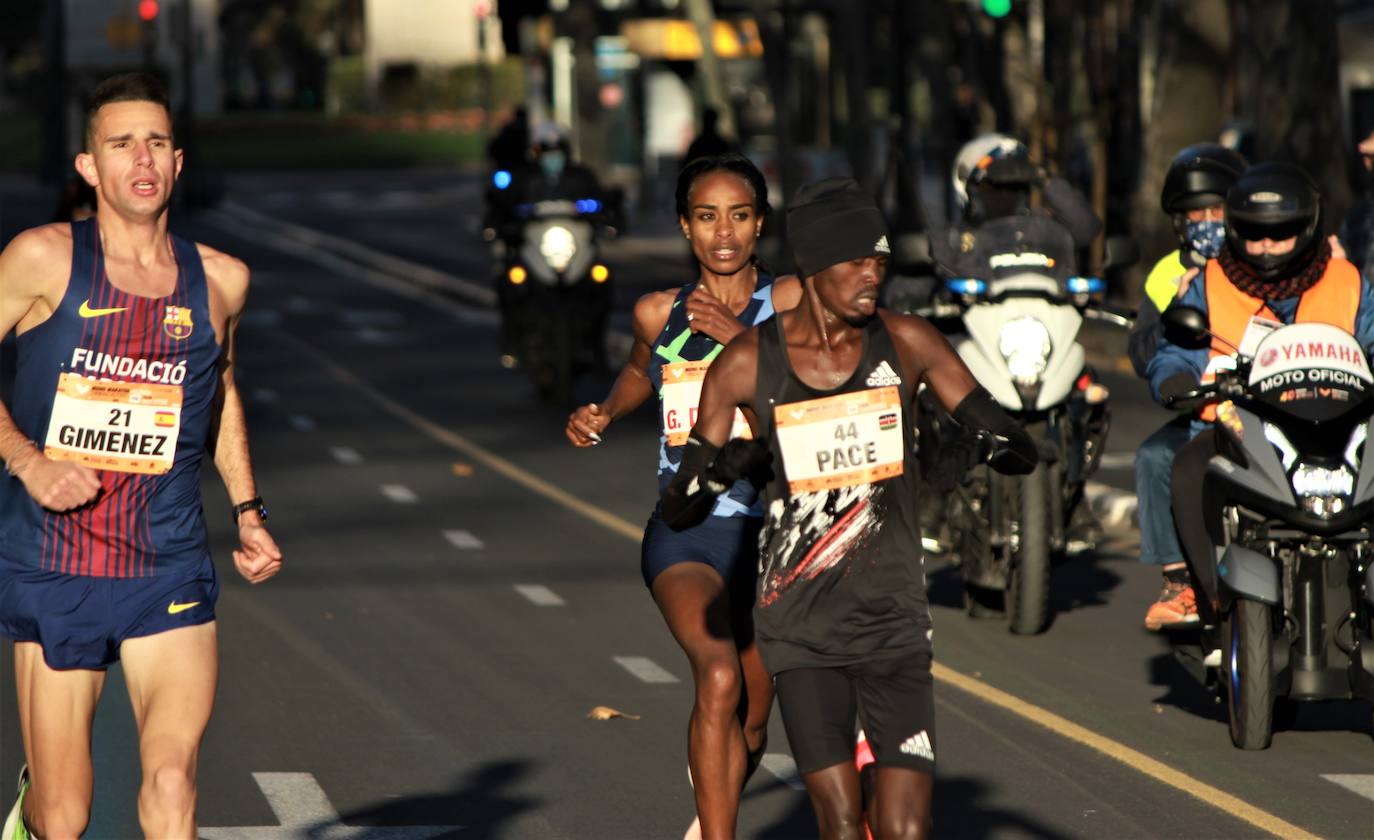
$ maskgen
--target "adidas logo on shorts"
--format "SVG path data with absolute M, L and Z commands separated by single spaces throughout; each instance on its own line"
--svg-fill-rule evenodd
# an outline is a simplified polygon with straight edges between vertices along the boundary
M 900 385 L 902 381 L 887 361 L 883 360 L 874 369 L 866 380 L 866 385 L 873 387 Z
M 927 731 L 923 730 L 907 739 L 900 745 L 900 753 L 917 756 L 930 761 L 935 761 L 933 748 Z

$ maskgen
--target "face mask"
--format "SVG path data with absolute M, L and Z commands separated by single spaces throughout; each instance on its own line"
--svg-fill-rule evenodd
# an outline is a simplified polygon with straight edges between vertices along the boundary
M 539 163 L 542 170 L 547 177 L 557 177 L 563 171 L 565 164 L 565 157 L 562 152 L 554 151 L 547 151 L 542 154 L 539 159 Z
M 1221 221 L 1187 221 L 1186 226 L 1186 231 L 1188 246 L 1192 251 L 1208 259 L 1215 259 L 1220 253 L 1226 239 L 1225 230 L 1225 223 Z

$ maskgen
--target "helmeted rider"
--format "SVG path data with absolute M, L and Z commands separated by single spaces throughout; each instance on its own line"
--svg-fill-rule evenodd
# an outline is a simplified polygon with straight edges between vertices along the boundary
M 1143 378 L 1159 342 L 1161 312 L 1187 289 L 1187 283 L 1220 253 L 1226 241 L 1225 218 L 1226 195 L 1248 165 L 1239 153 L 1216 143 L 1199 143 L 1184 148 L 1175 156 L 1166 173 L 1161 194 L 1161 209 L 1170 215 L 1179 247 L 1158 261 L 1148 275 L 1135 325 L 1128 340 L 1128 351 L 1135 371 Z M 1144 625 L 1150 630 L 1196 622 L 1197 614 L 1183 553 L 1176 534 L 1171 504 L 1170 477 L 1175 454 L 1202 428 L 1187 411 L 1160 427 L 1143 441 L 1135 454 L 1141 562 L 1161 567 L 1164 580 L 1160 594 L 1147 611 Z
M 1248 168 L 1227 193 L 1225 213 L 1226 242 L 1216 259 L 1210 260 L 1174 304 L 1194 307 L 1207 313 L 1210 332 L 1217 338 L 1209 348 L 1194 350 L 1179 347 L 1163 336 L 1147 369 L 1153 394 L 1162 401 L 1182 397 L 1232 367 L 1233 347 L 1250 354 L 1264 335 L 1281 325 L 1305 322 L 1328 323 L 1352 333 L 1368 353 L 1374 349 L 1374 289 L 1363 283 L 1352 263 L 1332 253 L 1332 246 L 1322 233 L 1321 197 L 1310 177 L 1300 167 L 1285 163 L 1263 163 Z M 1216 453 L 1215 406 L 1184 399 L 1174 406 L 1195 411 L 1196 436 L 1177 453 L 1172 470 L 1173 512 L 1191 577 L 1203 589 L 1202 619 L 1215 618 L 1211 598 L 1216 596 L 1213 545 L 1206 523 L 1219 517 L 1221 511 L 1205 507 L 1221 500 L 1204 496 L 1203 485 L 1210 457 Z

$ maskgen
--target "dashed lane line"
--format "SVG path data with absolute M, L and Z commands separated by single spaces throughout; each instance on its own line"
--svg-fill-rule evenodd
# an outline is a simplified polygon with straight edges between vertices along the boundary
M 409 488 L 403 485 L 391 484 L 384 484 L 379 487 L 382 494 L 390 500 L 399 504 L 413 504 L 418 502 L 418 496 Z
M 362 455 L 352 448 L 345 446 L 336 446 L 330 448 L 330 454 L 338 463 L 351 466 L 360 464 L 364 461 Z
M 616 656 L 611 659 L 635 677 L 643 682 L 651 684 L 668 684 L 681 682 L 678 678 L 658 665 L 647 657 L 635 656 Z
M 313 431 L 318 427 L 313 418 L 306 415 L 298 414 L 293 414 L 288 417 L 288 424 L 295 430 L 305 432 Z
M 442 532 L 445 539 L 456 548 L 463 550 L 481 550 L 484 546 L 483 542 L 469 531 L 458 529 L 446 530 Z
M 799 775 L 797 766 L 792 756 L 782 753 L 766 753 L 759 762 L 762 767 L 789 787 L 795 790 L 804 790 L 804 784 Z
M 562 606 L 566 604 L 565 600 L 547 587 L 542 585 L 528 584 L 520 584 L 514 586 L 515 591 L 537 606 Z
M 1136 751 L 980 681 L 935 662 L 932 669 L 935 678 L 1048 728 L 1060 735 L 1117 760 L 1143 774 L 1270 833 L 1294 840 L 1315 840 L 1315 836 L 1261 809 Z M 418 414 L 378 391 L 308 342 L 288 333 L 280 336 L 314 359 L 340 382 L 359 391 L 384 410 L 440 443 L 457 450 L 517 483 L 627 538 L 639 542 L 643 529 L 580 499 Z
M 638 543 L 644 534 L 642 528 L 584 501 L 459 435 L 422 416 L 380 392 L 311 344 L 289 333 L 279 333 L 281 338 L 312 358 L 339 381 L 365 395 L 380 408 L 439 443 L 459 452 L 516 483 L 612 531 Z

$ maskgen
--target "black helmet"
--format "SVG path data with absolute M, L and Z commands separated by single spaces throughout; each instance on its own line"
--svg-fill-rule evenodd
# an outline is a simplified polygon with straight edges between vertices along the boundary
M 1186 147 L 1175 156 L 1167 170 L 1161 195 L 1161 206 L 1166 213 L 1175 214 L 1223 202 L 1230 188 L 1245 170 L 1247 162 L 1238 152 L 1216 143 L 1200 143 Z
M 1320 238 L 1321 197 L 1314 183 L 1304 170 L 1294 164 L 1273 162 L 1258 164 L 1246 170 L 1227 194 L 1226 205 L 1227 240 L 1236 256 L 1252 266 L 1262 278 L 1269 279 L 1290 276 L 1310 262 Z M 1280 255 L 1247 253 L 1243 242 L 1267 239 L 1279 241 L 1297 237 L 1293 251 Z

